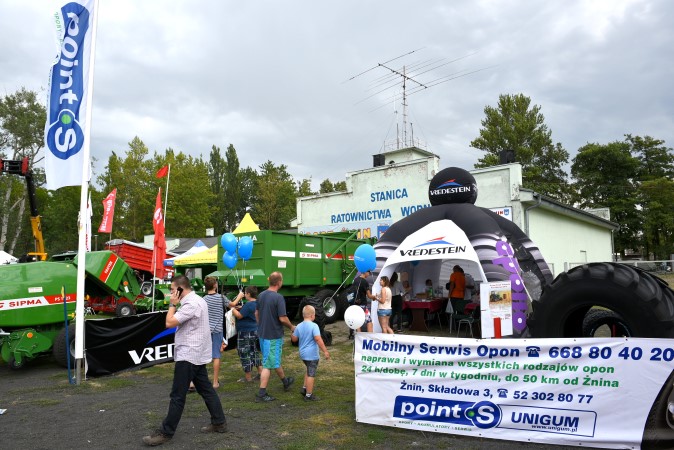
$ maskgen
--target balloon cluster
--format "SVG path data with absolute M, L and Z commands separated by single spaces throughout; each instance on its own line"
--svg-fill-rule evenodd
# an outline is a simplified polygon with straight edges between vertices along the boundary
M 225 251 L 222 258 L 223 263 L 230 269 L 234 269 L 238 261 L 238 257 L 244 261 L 248 261 L 252 255 L 254 242 L 250 236 L 244 236 L 237 241 L 237 238 L 231 233 L 224 233 L 221 238 L 221 245 Z

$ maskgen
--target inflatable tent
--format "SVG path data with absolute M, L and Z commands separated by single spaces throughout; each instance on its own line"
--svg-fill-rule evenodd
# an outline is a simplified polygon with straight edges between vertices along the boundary
M 451 167 L 439 172 L 431 181 L 429 188 L 429 199 L 432 206 L 417 211 L 392 225 L 375 245 L 377 261 L 375 291 L 379 290 L 379 276 L 390 276 L 394 272 L 406 272 L 413 292 L 422 292 L 426 279 L 431 279 L 434 286 L 444 286 L 454 265 L 461 265 L 465 272 L 471 274 L 476 282 L 511 281 L 513 314 L 512 318 L 515 335 L 524 336 L 527 332 L 527 314 L 531 300 L 539 299 L 543 286 L 552 282 L 552 274 L 539 249 L 514 223 L 485 208 L 475 206 L 477 187 L 474 177 L 463 169 Z

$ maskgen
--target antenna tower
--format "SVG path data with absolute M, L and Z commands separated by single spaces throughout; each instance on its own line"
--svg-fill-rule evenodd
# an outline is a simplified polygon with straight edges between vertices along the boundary
M 447 58 L 439 59 L 431 59 L 403 65 L 399 68 L 390 67 L 390 63 L 412 54 L 423 49 L 417 49 L 376 65 L 346 80 L 350 81 L 376 69 L 383 68 L 390 72 L 374 80 L 374 85 L 368 90 L 376 90 L 372 94 L 356 103 L 357 105 L 393 89 L 398 91 L 386 98 L 386 103 L 372 110 L 376 110 L 391 102 L 400 100 L 403 108 L 402 115 L 402 141 L 400 137 L 400 127 L 396 126 L 396 137 L 395 144 L 396 149 L 405 148 L 413 146 L 421 148 L 426 146 L 419 141 L 415 141 L 412 129 L 410 139 L 408 139 L 408 100 L 409 96 L 440 84 L 487 69 L 488 67 L 470 71 L 466 70 L 456 72 L 425 81 L 420 81 L 422 76 L 455 62 L 473 55 L 474 53 L 451 60 Z

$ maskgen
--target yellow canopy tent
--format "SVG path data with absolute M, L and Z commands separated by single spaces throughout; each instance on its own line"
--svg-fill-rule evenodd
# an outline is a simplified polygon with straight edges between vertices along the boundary
M 193 265 L 204 264 L 217 264 L 218 251 L 217 245 L 205 250 L 194 254 L 177 257 L 174 260 L 174 265 L 177 266 Z
M 234 234 L 247 233 L 256 231 L 260 231 L 259 226 L 255 223 L 250 215 L 250 213 L 246 213 L 244 217 L 236 228 L 232 233 Z

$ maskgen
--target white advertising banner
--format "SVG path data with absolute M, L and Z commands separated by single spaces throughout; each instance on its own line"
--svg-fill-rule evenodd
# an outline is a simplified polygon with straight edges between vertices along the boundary
M 667 423 L 672 415 L 667 410 L 674 374 L 674 341 L 663 339 L 615 338 L 516 339 L 480 340 L 371 333 L 358 333 L 355 340 L 356 420 L 365 423 L 478 437 L 553 444 L 638 449 L 647 441 L 660 440 L 655 448 L 674 448 L 674 431 Z

